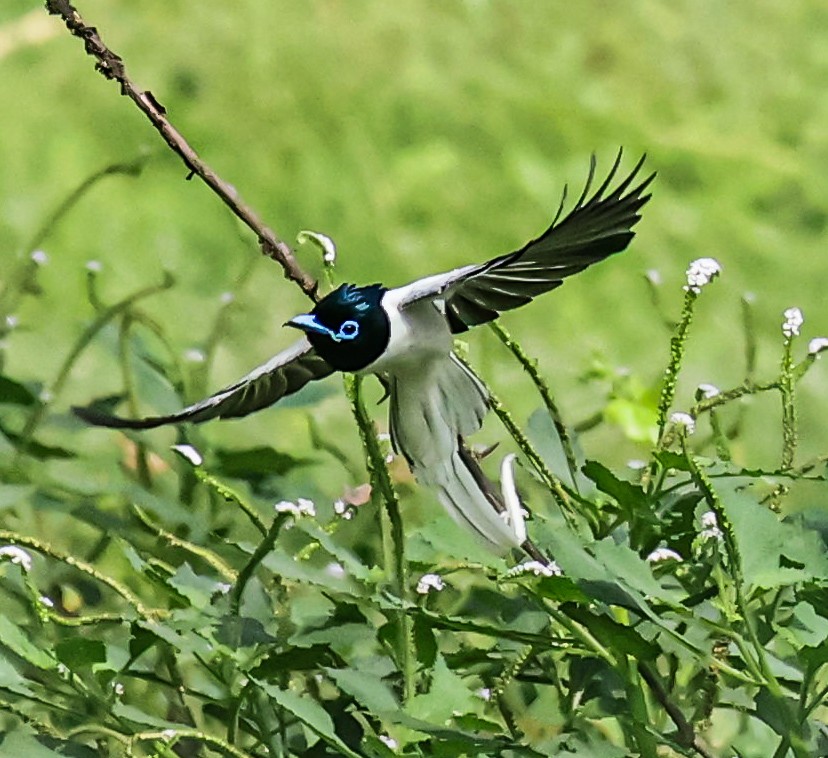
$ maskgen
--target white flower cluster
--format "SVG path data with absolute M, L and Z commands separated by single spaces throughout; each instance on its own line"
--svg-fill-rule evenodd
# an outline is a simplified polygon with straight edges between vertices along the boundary
M 353 518 L 354 514 L 354 510 L 341 498 L 334 501 L 333 506 L 335 514 L 345 520 L 349 520 Z
M 697 391 L 697 398 L 702 399 L 709 399 L 720 394 L 719 388 L 712 384 L 706 383 L 698 384 Z
M 32 567 L 32 559 L 30 554 L 24 550 L 14 545 L 5 545 L 0 548 L 0 562 L 7 561 L 20 566 L 24 572 L 29 572 Z
M 275 504 L 274 508 L 277 513 L 288 513 L 292 515 L 296 518 L 300 518 L 304 516 L 315 517 L 316 513 L 315 506 L 311 500 L 303 498 L 298 498 L 296 502 L 288 501 L 281 501 Z
M 664 547 L 654 549 L 648 556 L 646 560 L 650 563 L 660 563 L 669 561 L 682 562 L 683 560 L 682 556 L 672 549 Z
M 417 594 L 425 595 L 432 591 L 438 592 L 443 590 L 445 586 L 444 581 L 440 575 L 432 573 L 422 575 L 419 580 L 416 589 Z
M 723 537 L 723 533 L 719 527 L 716 515 L 713 511 L 706 511 L 701 518 L 701 523 L 702 529 L 699 536 L 703 539 L 712 539 L 721 540 Z
M 554 560 L 546 563 L 536 560 L 529 560 L 517 566 L 506 574 L 509 578 L 528 574 L 532 574 L 536 576 L 553 577 L 562 576 L 563 572 L 559 565 Z
M 828 338 L 822 337 L 813 338 L 809 343 L 808 353 L 812 355 L 818 355 L 824 350 L 828 349 Z
M 782 325 L 782 330 L 785 337 L 789 339 L 800 334 L 800 328 L 804 322 L 804 318 L 800 309 L 796 307 L 791 307 L 784 311 L 785 320 Z
M 686 277 L 687 283 L 684 287 L 685 291 L 692 292 L 696 294 L 700 293 L 701 289 L 721 273 L 721 266 L 714 258 L 701 258 L 691 262 L 686 272 Z
M 683 412 L 675 412 L 670 417 L 670 422 L 674 425 L 684 430 L 688 435 L 692 435 L 695 430 L 695 419 L 690 415 Z

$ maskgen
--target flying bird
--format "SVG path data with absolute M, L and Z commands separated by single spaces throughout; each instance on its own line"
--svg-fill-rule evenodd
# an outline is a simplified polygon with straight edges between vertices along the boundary
M 628 247 L 642 207 L 650 198 L 646 191 L 656 174 L 638 179 L 645 157 L 611 190 L 623 156 L 620 150 L 606 178 L 592 194 L 596 163 L 593 155 L 584 189 L 570 211 L 562 218 L 566 189 L 552 224 L 539 236 L 513 252 L 417 280 L 402 287 L 342 285 L 320 300 L 310 312 L 295 316 L 285 324 L 305 333 L 299 341 L 218 393 L 172 414 L 138 419 L 111 416 L 91 407 L 74 407 L 73 412 L 92 425 L 125 429 L 148 429 L 164 425 L 242 417 L 269 406 L 306 385 L 338 371 L 381 375 L 388 389 L 390 434 L 394 450 L 404 456 L 418 481 L 434 489 L 444 507 L 456 521 L 470 529 L 487 547 L 500 554 L 527 544 L 498 511 L 492 489 L 463 445 L 463 439 L 479 430 L 489 406 L 489 395 L 480 380 L 453 352 L 453 336 L 497 318 L 501 312 L 514 309 L 561 285 L 564 279 Z

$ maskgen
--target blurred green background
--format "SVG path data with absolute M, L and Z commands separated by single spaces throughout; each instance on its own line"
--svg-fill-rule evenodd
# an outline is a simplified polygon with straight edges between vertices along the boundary
M 341 281 L 396 283 L 514 249 L 547 226 L 565 183 L 579 191 L 593 150 L 603 170 L 623 145 L 629 167 L 642 151 L 659 175 L 633 245 L 626 253 L 567 283 L 562 289 L 503 320 L 537 359 L 570 423 L 602 409 L 611 380 L 583 381 L 584 375 L 630 375 L 629 387 L 656 387 L 667 360 L 669 335 L 650 302 L 644 272 L 658 270 L 667 311 L 677 317 L 687 264 L 696 257 L 716 257 L 725 275 L 702 297 L 676 405 L 689 406 L 696 382 L 736 385 L 745 373 L 739 298 L 749 291 L 755 298 L 760 377 L 773 378 L 780 358 L 782 310 L 797 304 L 806 316 L 800 358 L 810 337 L 828 334 L 826 233 L 828 185 L 828 7 L 822 0 L 725 3 L 712 0 L 535 2 L 417 0 L 405 3 L 263 0 L 210 3 L 175 0 L 83 0 L 78 9 L 125 61 L 130 76 L 164 103 L 173 122 L 213 168 L 289 243 L 302 228 L 325 232 L 338 244 Z M 181 354 L 204 345 L 225 294 L 251 265 L 206 386 L 216 390 L 294 340 L 281 324 L 307 304 L 214 196 L 199 181 L 185 182 L 186 171 L 131 103 L 95 71 L 79 42 L 32 0 L 5 0 L 0 8 L 0 280 L 29 253 L 32 235 L 69 192 L 98 168 L 150 154 L 140 177 L 113 176 L 99 183 L 57 227 L 43 246 L 50 257 L 40 276 L 42 295 L 23 300 L 6 343 L 6 373 L 21 381 L 48 382 L 92 315 L 85 289 L 87 261 L 101 262 L 101 291 L 109 302 L 173 272 L 177 287 L 144 303 Z M 61 411 L 122 388 L 113 337 L 103 336 L 76 367 L 42 435 L 48 440 L 75 428 Z M 269 444 L 299 453 L 309 446 L 304 411 L 277 408 L 240 422 L 207 425 L 202 434 L 237 445 Z M 486 329 L 470 338 L 471 359 L 523 422 L 538 403 L 528 381 Z M 778 397 L 755 399 L 740 463 L 778 465 Z M 824 452 L 828 373 L 820 366 L 801 385 L 802 456 Z M 621 464 L 645 450 L 616 426 L 604 426 L 581 439 L 588 456 Z M 90 477 L 112 476 L 121 457 L 110 432 L 88 430 Z M 334 392 L 314 413 L 349 446 L 357 440 L 341 393 Z M 178 401 L 147 381 L 144 410 L 170 410 Z M 304 266 L 319 274 L 318 253 L 308 246 L 299 251 Z M 505 437 L 490 421 L 480 441 Z M 161 430 L 152 439 L 169 442 L 173 433 Z

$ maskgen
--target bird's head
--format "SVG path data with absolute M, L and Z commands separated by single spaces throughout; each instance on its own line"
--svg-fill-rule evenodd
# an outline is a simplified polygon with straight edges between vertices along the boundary
M 390 326 L 387 314 L 380 303 L 386 290 L 379 284 L 362 287 L 344 284 L 325 297 L 308 313 L 293 317 L 286 325 L 303 330 L 319 355 L 327 361 L 334 369 L 342 371 L 359 371 L 372 363 L 386 350 L 390 337 Z

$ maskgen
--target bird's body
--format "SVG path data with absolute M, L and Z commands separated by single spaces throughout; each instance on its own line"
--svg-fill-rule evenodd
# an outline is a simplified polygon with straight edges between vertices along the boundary
M 571 212 L 558 223 L 563 203 L 549 229 L 516 252 L 425 278 L 399 288 L 343 285 L 318 302 L 311 312 L 293 318 L 286 324 L 306 332 L 302 340 L 221 392 L 171 415 L 132 420 L 109 416 L 89 407 L 74 410 L 92 424 L 120 428 L 144 429 L 171 423 L 243 416 L 271 404 L 314 380 L 338 371 L 383 375 L 390 394 L 389 426 L 394 448 L 405 457 L 418 480 L 436 491 L 444 507 L 456 521 L 472 530 L 490 548 L 499 554 L 521 545 L 520 532 L 501 515 L 499 506 L 463 445 L 463 439 L 479 430 L 490 400 L 479 378 L 453 354 L 453 336 L 560 285 L 563 279 L 627 247 L 640 209 L 650 196 L 643 194 L 653 176 L 629 189 L 644 160 L 610 193 L 605 195 L 620 163 L 621 153 L 603 185 L 587 200 L 594 173 L 594 160 L 584 191 Z

